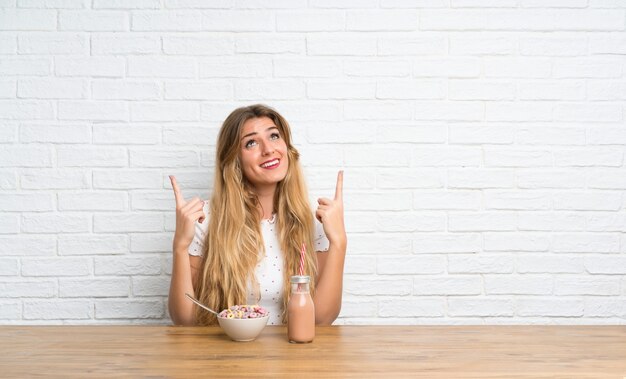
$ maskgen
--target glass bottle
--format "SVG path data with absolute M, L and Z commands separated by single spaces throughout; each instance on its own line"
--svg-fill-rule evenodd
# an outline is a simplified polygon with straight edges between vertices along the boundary
M 313 301 L 309 290 L 310 276 L 292 276 L 290 279 L 291 291 L 288 303 L 288 338 L 290 343 L 307 343 L 312 342 L 315 336 L 315 310 Z

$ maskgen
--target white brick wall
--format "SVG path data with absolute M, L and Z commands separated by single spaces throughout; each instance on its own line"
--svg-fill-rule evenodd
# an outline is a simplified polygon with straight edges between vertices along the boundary
M 167 175 L 175 174 L 187 196 L 210 196 L 216 137 L 222 119 L 237 106 L 260 102 L 275 106 L 290 121 L 308 178 L 311 199 L 332 194 L 337 169 L 345 168 L 345 207 L 349 241 L 340 324 L 626 324 L 626 2 L 614 0 L 308 0 L 286 1 L 228 0 L 8 0 L 0 4 L 0 324 L 170 323 L 166 308 L 172 257 L 170 249 L 174 227 L 173 198 Z

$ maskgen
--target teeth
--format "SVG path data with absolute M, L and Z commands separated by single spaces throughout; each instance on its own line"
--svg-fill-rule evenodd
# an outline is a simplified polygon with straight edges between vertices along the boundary
M 276 160 L 273 160 L 261 165 L 261 167 L 265 168 L 278 164 L 278 159 L 274 159 Z

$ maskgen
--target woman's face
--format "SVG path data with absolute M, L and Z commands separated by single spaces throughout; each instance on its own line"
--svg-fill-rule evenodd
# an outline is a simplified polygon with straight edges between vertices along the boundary
M 240 161 L 244 176 L 251 184 L 257 192 L 269 189 L 274 190 L 278 182 L 284 179 L 287 173 L 288 165 L 288 159 L 286 143 L 278 128 L 270 118 L 266 117 L 248 119 L 243 126 L 240 138 Z

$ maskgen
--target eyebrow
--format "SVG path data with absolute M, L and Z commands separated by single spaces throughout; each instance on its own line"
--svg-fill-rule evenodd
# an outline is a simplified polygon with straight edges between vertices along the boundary
M 253 132 L 243 136 L 241 139 L 242 140 L 248 137 L 258 134 L 257 132 Z M 278 127 L 276 126 L 271 126 L 265 130 L 268 131 L 274 129 L 278 129 Z

